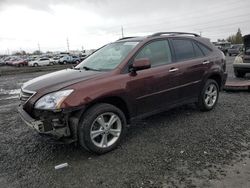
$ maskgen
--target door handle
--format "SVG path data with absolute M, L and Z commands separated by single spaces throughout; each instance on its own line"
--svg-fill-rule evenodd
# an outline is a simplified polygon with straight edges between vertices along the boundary
M 203 60 L 203 65 L 208 64 L 211 62 L 207 60 L 205 60 L 204 62 Z
M 171 72 L 175 72 L 179 70 L 178 68 L 172 68 L 168 71 Z

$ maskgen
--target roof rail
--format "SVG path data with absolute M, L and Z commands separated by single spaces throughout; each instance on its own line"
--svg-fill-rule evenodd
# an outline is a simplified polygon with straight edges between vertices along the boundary
M 128 39 L 135 38 L 137 37 L 124 37 L 117 40 L 118 41 Z
M 167 35 L 192 35 L 196 37 L 200 37 L 201 36 L 195 33 L 191 33 L 181 32 L 157 32 L 159 33 L 155 33 L 149 36 L 150 37 L 148 38 L 153 37 L 164 35 L 166 34 Z

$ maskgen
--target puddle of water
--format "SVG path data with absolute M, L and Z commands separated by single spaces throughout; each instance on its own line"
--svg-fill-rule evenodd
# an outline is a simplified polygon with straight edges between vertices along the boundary
M 7 94 L 11 95 L 15 95 L 19 94 L 21 90 L 20 89 L 16 89 L 10 90 L 0 89 L 0 96 L 2 94 L 6 95 Z

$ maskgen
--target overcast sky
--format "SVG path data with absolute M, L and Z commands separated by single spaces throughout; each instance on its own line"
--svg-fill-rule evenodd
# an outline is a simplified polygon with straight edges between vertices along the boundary
M 38 49 L 38 42 L 42 51 L 52 51 L 67 50 L 67 38 L 68 38 L 70 50 L 98 48 L 106 43 L 111 42 L 121 37 L 121 26 L 123 26 L 125 36 L 131 36 L 145 35 L 160 31 L 181 31 L 201 33 L 213 41 L 219 38 L 225 38 L 237 31 L 237 28 L 241 28 L 243 34 L 250 34 L 250 0 L 244 0 L 239 1 L 233 0 L 187 0 L 142 0 L 0 0 L 0 54 L 20 50 L 25 50 L 31 52 Z

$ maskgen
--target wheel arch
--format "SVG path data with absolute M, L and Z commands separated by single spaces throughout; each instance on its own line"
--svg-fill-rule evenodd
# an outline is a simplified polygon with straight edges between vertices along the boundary
M 213 72 L 215 73 L 211 73 L 206 76 L 204 80 L 203 78 L 203 84 L 201 85 L 204 85 L 208 79 L 211 79 L 216 81 L 219 87 L 219 90 L 223 89 L 222 88 L 223 83 L 222 85 L 222 83 L 223 79 L 220 73 L 218 72 Z
M 209 76 L 208 79 L 212 79 L 216 81 L 219 87 L 220 90 L 222 86 L 222 78 L 220 74 L 213 74 Z
M 112 97 L 105 97 L 97 99 L 93 101 L 89 104 L 87 105 L 85 110 L 83 111 L 85 112 L 91 107 L 94 105 L 101 103 L 105 103 L 113 105 L 121 110 L 124 114 L 126 118 L 127 123 L 130 123 L 130 111 L 127 104 L 123 98 L 115 96 L 110 96 Z

